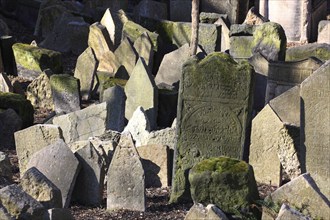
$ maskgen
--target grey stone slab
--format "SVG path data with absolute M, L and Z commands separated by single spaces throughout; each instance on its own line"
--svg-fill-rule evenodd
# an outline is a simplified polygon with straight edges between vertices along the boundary
M 174 160 L 175 164 L 171 201 L 189 200 L 190 196 L 188 187 L 187 172 L 195 163 L 201 161 L 205 157 L 215 157 L 223 155 L 235 158 L 243 158 L 246 132 L 247 127 L 251 120 L 252 102 L 252 89 L 253 71 L 252 67 L 246 62 L 236 63 L 228 54 L 220 53 L 213 53 L 201 60 L 194 58 L 184 64 L 182 77 L 180 82 L 180 86 L 178 106 L 178 141 L 175 151 L 176 156 Z
M 32 156 L 37 152 L 42 149 L 52 144 L 56 143 L 58 139 L 63 139 L 63 136 L 59 126 L 55 125 L 45 124 L 38 124 L 40 125 L 35 125 L 20 131 L 15 132 L 16 149 L 18 157 L 20 172 L 23 173 L 27 170 L 27 165 Z
M 267 103 L 271 100 L 276 97 L 293 87 L 301 83 L 322 65 L 322 62 L 316 58 L 312 57 L 307 59 L 299 61 L 293 62 L 271 62 L 269 65 L 269 69 L 267 77 L 267 83 L 265 99 L 265 103 Z
M 277 220 L 288 220 L 286 219 L 295 220 L 312 220 L 312 218 L 307 217 L 303 215 L 303 214 L 296 210 L 285 204 L 283 204 L 276 219 Z
M 92 91 L 96 82 L 95 78 L 98 62 L 98 61 L 95 56 L 93 49 L 89 47 L 78 57 L 74 74 L 74 77 L 78 78 L 80 81 L 80 85 L 81 97 L 86 100 L 90 99 L 92 94 Z
M 250 58 L 253 54 L 252 52 L 253 36 L 231 36 L 230 39 L 230 50 L 229 48 L 230 55 L 236 59 L 243 59 Z
M 46 213 L 46 211 L 44 207 L 37 201 L 30 196 L 25 192 L 23 190 L 21 187 L 15 184 L 13 184 L 0 189 L 0 200 L 2 204 L 3 207 L 7 210 L 8 214 L 15 219 L 28 219 L 43 220 Z
M 81 106 L 80 93 L 80 84 L 79 79 L 76 78 L 68 74 L 55 74 L 50 77 L 49 83 L 50 82 L 52 97 L 54 105 L 54 109 L 57 114 L 66 113 L 71 113 L 69 112 L 80 110 Z
M 322 20 L 324 21 L 320 21 L 318 27 L 318 34 L 317 43 L 325 43 L 330 44 L 330 21 L 328 20 Z
M 135 39 L 134 45 L 133 45 L 138 55 L 144 59 L 146 63 L 150 70 L 152 70 L 153 66 L 153 60 L 154 52 L 152 42 L 147 32 L 144 32 L 136 41 Z
M 75 156 L 66 144 L 62 139 L 58 139 L 56 142 L 42 149 L 33 155 L 28 163 L 27 168 L 35 167 L 43 174 L 61 191 L 62 197 L 62 204 L 64 208 L 69 207 L 72 193 L 80 167 L 79 162 Z
M 119 64 L 120 65 L 122 65 L 124 69 L 123 71 L 127 73 L 130 77 L 136 64 L 138 57 L 138 55 L 134 47 L 132 41 L 128 38 L 123 39 L 118 47 L 115 51 L 114 54 L 116 57 Z
M 61 127 L 63 134 L 64 139 L 67 144 L 80 140 L 86 140 L 90 137 L 103 134 L 107 130 L 111 129 L 117 131 L 122 130 L 122 122 L 125 118 L 119 118 L 111 117 L 112 111 L 117 107 L 110 106 L 109 102 L 103 102 L 103 103 L 92 105 L 84 109 L 66 114 L 66 115 L 57 116 L 53 119 L 53 123 Z
M 323 61 L 323 62 L 330 59 L 330 44 L 322 43 L 310 43 L 312 44 L 307 44 L 288 48 L 286 54 L 286 61 L 297 61 L 309 58 L 309 57 L 313 56 Z
M 168 9 L 167 8 L 167 4 L 163 2 L 161 2 L 150 0 L 141 0 L 137 6 L 135 6 L 134 12 L 135 18 L 136 16 L 138 21 L 139 19 L 139 17 L 145 17 L 160 20 L 166 20 L 168 19 L 168 15 L 167 13 Z
M 306 152 L 306 170 L 311 173 L 312 176 L 323 194 L 328 198 L 330 198 L 330 174 L 329 170 L 330 164 L 330 138 L 329 140 L 330 132 L 330 113 L 329 115 L 330 103 L 329 97 L 330 89 L 330 60 L 323 65 L 301 84 L 301 89 L 300 93 L 301 99 L 301 147 L 303 152 Z
M 137 107 L 142 106 L 146 113 L 150 123 L 151 129 L 156 128 L 157 119 L 158 99 L 158 90 L 155 84 L 154 78 L 153 77 L 143 58 L 140 58 L 134 68 L 132 72 L 131 76 L 127 82 L 124 90 L 127 98 L 126 100 L 125 115 L 126 119 L 130 120 L 133 114 Z
M 148 138 L 147 145 L 155 144 L 158 145 L 163 145 L 167 146 L 171 149 L 174 150 L 176 142 L 176 128 L 167 128 L 159 130 L 150 132 Z
M 143 167 L 139 156 L 133 142 L 131 135 L 128 133 L 124 133 L 121 137 L 119 144 L 116 149 L 107 174 L 108 178 L 107 189 L 107 210 L 126 209 L 136 211 L 145 211 L 146 208 L 145 203 L 145 177 Z
M 0 113 L 0 149 L 10 148 L 14 148 L 15 144 L 14 133 L 22 129 L 22 120 L 18 114 L 12 109 L 8 109 Z
M 103 197 L 104 182 L 105 174 L 105 164 L 102 159 L 102 157 L 89 141 L 86 144 L 86 145 L 76 151 L 75 154 L 81 165 L 81 168 L 77 177 L 76 184 L 72 195 L 72 199 L 80 204 L 91 206 L 98 206 L 101 204 Z
M 31 168 L 27 170 L 21 178 L 20 180 L 20 184 L 19 184 L 26 193 L 39 202 L 46 208 L 48 209 L 53 208 L 62 208 L 62 195 L 60 189 L 59 189 L 43 174 L 36 168 L 35 167 L 31 167 Z

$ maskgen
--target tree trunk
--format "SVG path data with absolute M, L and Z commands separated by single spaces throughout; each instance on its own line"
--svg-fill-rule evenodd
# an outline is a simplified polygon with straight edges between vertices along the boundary
M 200 0 L 192 0 L 192 14 L 191 12 L 192 20 L 192 30 L 191 37 L 190 54 L 191 56 L 196 55 L 198 43 L 198 39 L 199 21 L 199 4 Z

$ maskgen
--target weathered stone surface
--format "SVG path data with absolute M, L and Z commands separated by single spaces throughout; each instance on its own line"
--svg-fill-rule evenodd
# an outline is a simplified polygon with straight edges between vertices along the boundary
M 154 52 L 152 43 L 150 38 L 147 32 L 144 32 L 136 41 L 135 39 L 134 45 L 133 45 L 138 55 L 144 59 L 146 63 L 150 70 L 152 70 L 153 66 L 153 60 Z
M 120 64 L 117 59 L 115 55 L 112 51 L 106 51 L 106 53 L 105 51 L 100 59 L 99 57 L 99 64 L 97 68 L 98 71 L 103 72 L 108 72 L 110 76 L 114 77 L 115 75 L 115 74 L 120 66 Z
M 6 73 L 1 72 L 0 75 L 0 92 L 13 92 L 13 87 Z M 1 69 L 1 63 L 0 64 L 0 71 Z M 3 61 L 0 61 L 0 63 L 1 62 Z M 0 58 L 1 59 L 1 55 Z
M 7 210 L 10 215 L 11 216 L 16 219 L 28 219 L 43 220 L 46 212 L 44 207 L 37 201 L 30 196 L 25 192 L 23 191 L 21 187 L 15 184 L 0 189 L 0 201 L 5 209 Z
M 163 20 L 167 20 L 168 18 L 167 11 L 167 4 L 163 2 L 161 2 L 150 0 L 141 0 L 138 5 L 135 7 L 134 14 L 137 18 L 138 21 L 140 16 L 154 19 Z
M 33 154 L 49 145 L 53 144 L 59 139 L 63 139 L 62 133 L 59 126 L 47 124 L 38 124 L 25 129 L 20 131 L 15 132 L 16 151 L 18 156 L 20 172 L 23 173 L 27 170 L 26 166 L 30 159 Z
M 82 99 L 83 99 L 87 100 L 91 98 L 92 92 L 94 88 L 94 85 L 96 82 L 95 78 L 98 62 L 91 47 L 89 47 L 78 57 L 74 74 L 74 77 L 78 78 L 80 81 L 80 90 Z
M 105 163 L 103 163 L 101 155 L 97 151 L 91 144 L 88 140 L 85 146 L 77 150 L 75 154 L 81 165 L 81 168 L 77 177 L 76 183 L 73 193 L 73 200 L 81 204 L 85 205 L 94 206 L 98 206 L 101 204 L 103 196 L 103 192 L 105 173 Z
M 176 129 L 174 128 L 166 128 L 164 129 L 150 132 L 148 138 L 147 145 L 163 145 L 167 146 L 172 150 L 174 150 L 176 142 Z
M 320 44 L 316 43 L 311 43 L 313 44 L 307 44 L 299 46 L 288 48 L 286 54 L 286 61 L 296 61 L 306 59 L 312 56 L 313 56 L 323 61 L 329 60 L 330 58 L 330 45 L 324 43 Z
M 249 210 L 249 206 L 255 203 L 259 198 L 256 181 L 255 181 L 253 173 L 253 168 L 248 164 L 246 162 L 226 157 L 212 157 L 209 159 L 205 159 L 196 164 L 189 172 L 189 178 L 191 193 L 194 203 L 201 203 L 204 205 L 210 204 L 212 202 L 226 212 L 233 213 L 240 212 L 245 209 Z
M 34 71 L 29 75 L 24 75 L 17 73 L 24 78 L 31 80 L 35 79 L 41 72 L 49 68 L 54 74 L 58 74 L 62 72 L 62 62 L 61 53 L 54 51 L 27 44 L 17 43 L 12 46 L 15 58 L 16 64 L 28 70 Z
M 329 112 L 330 108 L 330 104 L 329 97 L 330 89 L 329 85 L 330 81 L 330 61 L 328 61 L 323 65 L 301 84 L 301 89 L 300 93 L 301 97 L 301 150 L 306 153 L 306 170 L 310 172 L 321 191 L 327 198 L 330 198 L 330 174 L 329 170 L 330 164 L 330 138 L 329 140 L 330 132 L 330 116 Z
M 271 62 L 269 65 L 269 70 L 267 78 L 267 83 L 265 99 L 265 103 L 267 103 L 271 100 L 276 97 L 293 87 L 301 83 L 322 65 L 322 62 L 316 58 L 310 57 L 309 59 L 293 62 Z
M 114 113 L 111 111 L 117 107 L 113 106 L 110 106 L 110 104 L 104 101 L 103 103 L 90 106 L 84 109 L 77 111 L 69 113 L 65 115 L 58 116 L 53 119 L 53 123 L 61 127 L 63 134 L 64 139 L 67 144 L 71 143 L 75 141 L 82 140 L 87 140 L 89 137 L 103 134 L 107 130 L 109 129 L 117 131 L 121 130 L 123 118 L 115 118 L 110 115 Z
M 146 113 L 149 120 L 151 129 L 156 128 L 157 117 L 158 103 L 158 90 L 155 84 L 154 78 L 153 77 L 143 58 L 140 58 L 137 63 L 133 70 L 130 78 L 127 82 L 125 88 L 125 93 L 127 97 L 126 102 L 125 115 L 126 119 L 130 120 L 133 114 L 137 107 L 142 106 Z
M 59 17 L 57 22 L 56 22 L 52 31 L 40 44 L 40 46 L 49 49 L 58 51 L 63 53 L 72 52 L 79 55 L 89 46 L 87 45 L 89 30 L 89 24 L 84 21 L 83 17 L 76 16 L 68 12 L 63 12 Z
M 150 123 L 145 111 L 142 106 L 138 106 L 134 112 L 126 127 L 125 126 L 124 132 L 129 132 L 135 142 L 135 146 L 137 147 L 139 146 L 146 145 L 148 140 L 150 129 L 151 131 Z
M 256 8 L 254 7 L 252 7 L 248 12 L 246 16 L 245 21 L 244 20 L 243 24 L 256 25 L 260 25 L 264 23 L 269 21 L 268 19 L 259 14 Z
M 55 112 L 58 114 L 63 113 L 68 113 L 74 111 L 80 110 L 80 84 L 78 79 L 68 74 L 55 74 L 50 77 L 50 82 Z
M 184 220 L 228 220 L 227 216 L 223 213 L 221 209 L 220 209 L 216 206 L 212 204 L 207 205 L 207 207 L 205 207 L 201 204 L 194 204 L 186 215 Z
M 16 146 L 15 145 L 14 133 L 22 128 L 22 120 L 18 114 L 12 109 L 8 109 L 3 111 L 0 111 L 0 149 L 4 149 L 8 148 L 12 149 Z
M 170 184 L 170 174 L 169 176 L 171 166 L 169 166 L 170 160 L 170 155 L 169 148 L 164 145 L 147 145 L 143 146 L 137 147 L 137 151 L 141 159 L 145 174 L 145 188 L 156 187 L 168 187 Z
M 275 0 L 259 0 L 259 10 L 262 15 L 266 17 L 270 20 L 278 23 L 282 25 L 289 41 L 312 42 L 316 40 L 317 26 L 319 21 L 326 17 L 327 13 L 327 1 L 313 1 L 305 0 L 307 1 L 295 0 L 285 0 L 281 1 Z
M 177 111 L 178 93 L 174 88 L 162 88 L 159 84 L 158 89 L 158 113 L 157 124 L 159 128 L 162 128 L 171 127 L 172 124 L 177 115 Z
M 49 220 L 74 220 L 74 219 L 69 209 L 65 209 L 61 208 L 62 209 L 56 208 L 52 208 L 54 209 L 48 209 Z
M 228 54 L 220 53 L 212 53 L 202 60 L 191 59 L 190 61 L 184 64 L 182 77 L 180 83 L 180 88 L 178 106 L 178 141 L 176 149 L 175 168 L 173 180 L 173 185 L 171 197 L 172 202 L 190 199 L 187 175 L 187 171 L 197 162 L 206 157 L 217 157 L 222 155 L 237 158 L 242 158 L 245 151 L 243 146 L 245 141 L 246 129 L 251 119 L 252 97 L 252 67 L 246 62 L 236 63 Z
M 329 36 L 330 30 L 330 21 L 328 20 L 323 20 L 325 21 L 320 21 L 318 27 L 318 34 L 317 43 L 325 43 L 330 44 L 330 34 Z
M 98 22 L 96 22 L 90 26 L 90 29 L 88 39 L 88 46 L 92 48 L 94 52 L 97 59 L 97 60 L 101 60 L 100 59 L 104 53 L 108 51 L 112 51 L 114 46 L 110 38 L 110 36 L 105 26 L 104 26 Z
M 312 219 L 303 215 L 299 212 L 297 210 L 293 209 L 289 206 L 287 204 L 283 204 L 281 207 L 281 208 L 276 219 L 277 220 L 289 220 L 287 219 L 294 220 L 312 220 Z
M 31 168 L 27 170 L 21 178 L 20 180 L 20 184 L 19 184 L 26 193 L 39 202 L 46 208 L 48 209 L 53 208 L 62 208 L 62 197 L 60 189 L 59 189 L 43 174 L 36 168 L 35 167 L 31 167 Z
M 258 53 L 258 52 L 265 56 L 269 61 L 283 61 L 285 60 L 286 50 L 286 46 L 287 42 L 286 37 L 284 30 L 281 25 L 278 24 L 273 22 L 267 22 L 258 26 L 257 26 L 254 32 L 253 37 L 252 49 L 253 53 Z
M 121 78 L 117 78 L 111 77 L 111 73 L 107 72 L 97 72 L 98 88 L 99 95 L 99 99 L 100 101 L 103 100 L 103 94 L 106 89 L 116 86 L 120 86 L 120 87 L 124 88 L 127 82 L 127 80 Z M 126 101 L 126 97 L 125 95 L 125 99 Z
M 51 86 L 49 78 L 51 74 L 51 70 L 47 70 L 42 73 L 28 85 L 27 90 L 27 98 L 35 108 L 44 108 L 48 110 L 53 110 L 54 108 L 53 96 L 52 95 Z
M 134 42 L 139 38 L 142 34 L 147 32 L 151 40 L 153 45 L 153 48 L 156 52 L 158 49 L 158 40 L 159 36 L 157 33 L 153 32 L 152 32 L 138 24 L 135 23 L 129 20 L 128 21 L 124 23 L 122 34 L 122 39 L 125 39 L 126 37 L 130 39 Z
M 128 133 L 123 133 L 121 137 L 119 144 L 116 149 L 107 174 L 108 178 L 107 189 L 107 210 L 125 209 L 137 211 L 145 211 L 145 177 L 141 161 L 139 156 L 134 145 L 131 135 Z
M 251 57 L 253 54 L 252 52 L 253 36 L 231 36 L 230 39 L 230 50 L 229 48 L 230 55 L 236 59 L 243 59 Z
M 288 183 L 282 186 L 270 195 L 270 197 L 266 198 L 266 202 L 269 199 L 275 203 L 281 203 L 284 201 L 291 206 L 296 207 L 304 211 L 301 213 L 314 219 L 321 218 L 327 219 L 330 215 L 330 204 L 328 200 L 321 195 L 318 188 L 313 180 L 313 179 L 309 173 L 306 173 L 292 180 Z
M 189 53 L 190 48 L 188 43 L 182 46 L 176 50 L 175 50 L 170 53 L 166 54 L 162 60 L 160 67 L 155 78 L 155 82 L 157 85 L 162 84 L 166 84 L 172 86 L 177 90 L 179 89 L 179 82 L 181 77 L 183 64 L 187 61 L 190 56 Z M 202 50 L 198 46 L 198 52 L 199 52 L 203 54 Z
M 283 123 L 296 126 L 296 127 L 300 127 L 300 88 L 299 86 L 295 86 L 269 102 L 269 104 L 278 117 L 280 118 Z
M 189 0 L 170 0 L 170 20 L 172 21 L 176 21 L 191 22 L 191 18 L 192 2 Z
M 69 148 L 62 139 L 58 139 L 57 141 L 52 144 L 45 147 L 33 155 L 32 156 L 27 166 L 27 168 L 35 167 L 42 173 L 61 191 L 62 197 L 62 203 L 64 208 L 69 207 L 71 198 L 71 196 L 80 167 L 79 162 Z M 65 170 L 65 172 L 62 171 Z
M 200 5 L 201 11 L 206 12 L 213 12 L 221 14 L 228 14 L 228 17 L 231 24 L 235 24 L 243 22 L 249 9 L 249 1 L 231 0 L 225 0 L 221 1 L 215 0 L 203 0 Z
M 1 205 L 3 204 L 0 204 L 0 219 L 5 220 L 14 220 L 14 219 L 8 212 L 6 208 Z
M 34 111 L 33 107 L 30 102 L 31 101 L 26 100 L 23 95 L 16 94 L 12 93 L 6 93 L 0 92 L 0 109 L 8 109 L 10 108 L 14 110 L 19 115 L 22 120 L 23 125 L 22 123 L 23 128 L 25 128 L 33 124 L 34 118 Z
M 120 17 L 116 14 L 119 12 L 111 12 L 109 8 L 104 12 L 104 14 L 100 22 L 106 29 L 108 33 L 113 46 L 116 47 L 120 44 L 121 37 L 121 33 L 123 24 L 122 22 L 115 22 L 116 20 L 116 16 L 117 18 Z
M 11 179 L 13 175 L 11 165 L 11 163 L 8 156 L 5 153 L 0 151 L 0 176 L 3 177 L 8 178 L 6 179 Z
M 266 105 L 264 109 L 252 120 L 252 126 L 250 152 L 249 163 L 253 166 L 255 175 L 257 182 L 275 185 L 279 186 L 281 183 L 281 164 L 283 161 L 283 166 L 290 178 L 295 178 L 301 173 L 299 160 L 298 159 L 296 149 L 300 144 L 295 142 L 299 135 L 299 130 L 284 125 L 269 105 Z
M 114 54 L 117 59 L 118 64 L 123 66 L 124 70 L 123 71 L 127 73 L 130 77 L 136 64 L 137 58 L 138 60 L 138 55 L 133 45 L 133 44 L 129 38 L 125 38 L 121 43 L 117 49 L 115 50 Z

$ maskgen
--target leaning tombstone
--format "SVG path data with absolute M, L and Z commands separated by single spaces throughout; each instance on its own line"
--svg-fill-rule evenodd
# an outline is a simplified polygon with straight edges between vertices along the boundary
M 330 107 L 329 97 L 330 91 L 330 61 L 328 61 L 323 65 L 312 75 L 302 82 L 300 94 L 301 98 L 301 147 L 304 152 L 306 152 L 306 169 L 313 177 L 323 194 L 328 198 L 330 198 L 330 174 L 329 170 L 330 164 L 330 138 L 329 140 L 330 132 L 330 113 L 329 115 Z
M 111 211 L 119 209 L 125 209 L 135 211 L 139 211 L 144 212 L 146 208 L 145 203 L 145 179 L 143 167 L 140 158 L 134 145 L 133 140 L 129 132 L 126 132 L 121 135 L 120 141 L 116 149 L 107 174 L 108 178 L 107 189 L 107 210 Z
M 152 43 L 150 38 L 147 32 L 144 32 L 136 41 L 135 39 L 134 45 L 133 45 L 138 55 L 144 59 L 146 63 L 150 70 L 152 70 L 153 66 L 153 60 L 154 52 Z
M 174 174 L 172 186 L 171 202 L 190 200 L 190 196 L 188 178 L 188 171 L 195 163 L 200 161 L 206 157 L 217 157 L 221 155 L 239 159 L 245 157 L 246 151 L 244 147 L 247 134 L 247 128 L 251 120 L 252 102 L 252 91 L 253 69 L 245 60 L 237 64 L 228 54 L 220 53 L 213 53 L 201 60 L 193 58 L 184 64 L 182 77 L 180 82 L 180 86 L 178 106 L 178 139 L 176 149 L 176 153 Z
M 320 21 L 318 27 L 318 34 L 317 43 L 325 43 L 330 44 L 330 21 L 328 20 L 323 20 L 325 21 Z

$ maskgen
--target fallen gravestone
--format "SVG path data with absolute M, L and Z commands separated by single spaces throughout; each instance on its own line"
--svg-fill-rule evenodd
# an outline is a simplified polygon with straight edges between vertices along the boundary
M 190 200 L 189 185 L 187 177 L 188 171 L 195 163 L 207 157 L 217 157 L 222 155 L 237 158 L 242 158 L 246 153 L 244 148 L 247 129 L 251 119 L 252 103 L 252 96 L 251 92 L 252 88 L 253 72 L 252 67 L 245 61 L 237 64 L 228 54 L 220 53 L 213 53 L 201 60 L 194 58 L 184 64 L 182 77 L 180 82 L 180 86 L 178 108 L 178 139 L 175 151 L 176 153 L 174 174 L 172 185 L 171 202 L 175 202 L 185 200 Z
M 133 45 L 138 55 L 144 59 L 146 63 L 150 70 L 152 70 L 153 66 L 153 60 L 154 52 L 152 42 L 147 32 L 145 32 L 136 40 L 135 41 Z
M 135 211 L 139 211 L 144 212 L 146 208 L 145 203 L 145 179 L 144 172 L 140 158 L 137 152 L 132 139 L 130 133 L 122 133 L 120 141 L 116 149 L 107 174 L 108 178 L 107 189 L 107 210 L 112 211 L 110 210 L 125 209 Z

